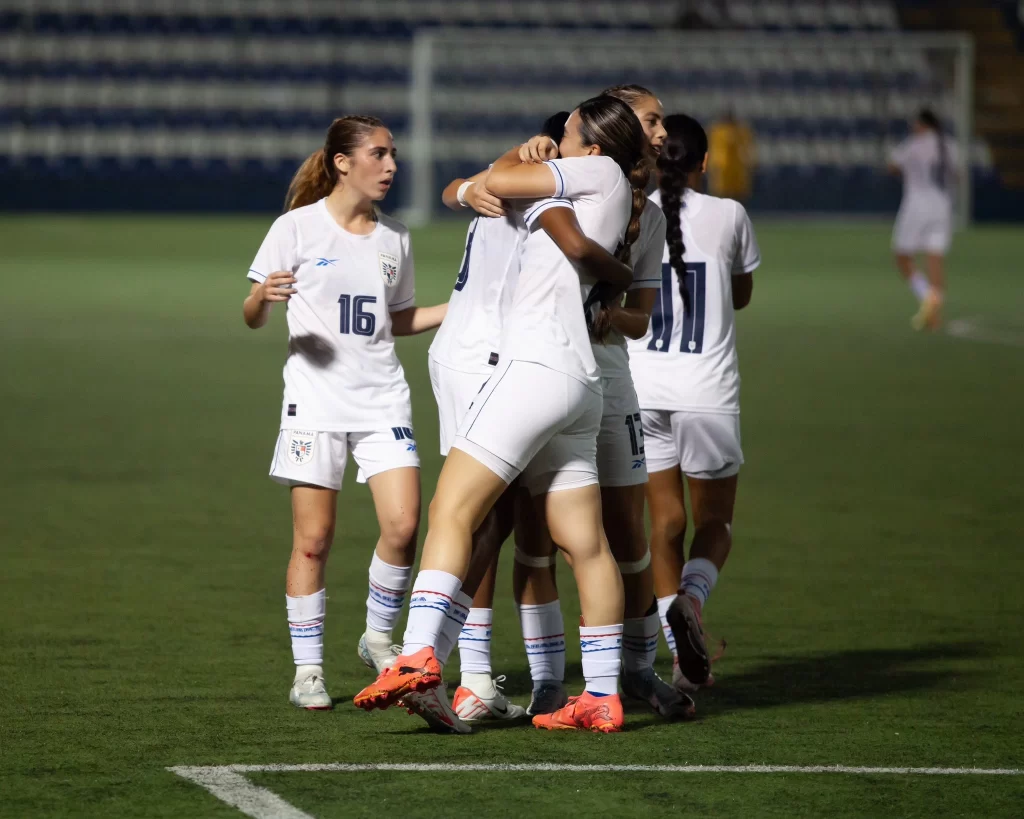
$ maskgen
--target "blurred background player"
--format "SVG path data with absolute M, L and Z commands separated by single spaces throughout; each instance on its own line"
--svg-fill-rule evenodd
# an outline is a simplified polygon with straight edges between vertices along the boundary
M 711 670 L 702 627 L 702 610 L 732 547 L 731 529 L 738 473 L 743 462 L 739 417 L 739 377 L 734 312 L 749 304 L 753 286 L 752 273 L 761 259 L 749 218 L 740 203 L 698 193 L 709 160 L 707 135 L 697 120 L 681 114 L 665 118 L 666 137 L 657 162 L 659 186 L 651 198 L 662 207 L 667 223 L 661 286 L 648 331 L 642 339 L 629 343 L 630 364 L 641 408 L 649 473 L 647 499 L 651 522 L 651 550 L 656 591 L 665 634 L 677 662 L 676 685 L 687 690 L 707 682 Z M 683 560 L 687 516 L 684 496 L 688 486 L 695 533 L 687 562 Z
M 953 226 L 953 193 L 959 151 L 954 140 L 944 134 L 941 122 L 933 110 L 923 109 L 912 124 L 912 134 L 892 151 L 889 163 L 890 171 L 901 175 L 903 182 L 903 196 L 894 227 L 892 244 L 898 269 L 919 301 L 919 309 L 911 321 L 915 329 L 937 329 L 941 324 L 941 312 L 945 294 L 944 259 L 951 245 Z M 927 277 L 915 266 L 915 255 L 924 255 Z
M 408 691 L 437 687 L 442 669 L 434 651 L 450 606 L 466 575 L 474 534 L 493 504 L 524 469 L 531 493 L 544 497 L 544 511 L 553 540 L 570 555 L 586 624 L 579 628 L 586 690 L 556 713 L 533 717 L 539 728 L 619 731 L 624 723 L 618 687 L 622 632 L 622 581 L 601 526 L 596 444 L 602 412 L 600 383 L 582 302 L 595 281 L 608 281 L 623 292 L 633 279 L 630 268 L 609 255 L 611 250 L 633 243 L 640 228 L 635 192 L 627 177 L 645 166 L 643 132 L 633 112 L 619 100 L 603 97 L 585 101 L 569 116 L 560 148 L 563 158 L 542 164 L 520 163 L 518 146 L 495 162 L 485 179 L 489 190 L 503 199 L 537 199 L 525 212 L 528 233 L 515 299 L 504 328 L 498 367 L 466 416 L 442 470 L 430 509 L 430 523 L 421 568 L 414 587 L 403 655 L 372 684 L 354 698 L 361 708 L 387 707 Z M 566 224 L 575 228 L 570 242 L 552 240 Z M 529 412 L 523 412 L 523 395 L 530 394 Z
M 740 202 L 748 201 L 752 191 L 752 179 L 755 157 L 753 134 L 749 127 L 737 119 L 731 108 L 711 127 L 709 135 L 709 161 L 707 170 L 710 193 L 715 196 L 734 199 Z
M 415 554 L 420 505 L 419 458 L 413 433 L 409 388 L 394 349 L 394 336 L 419 333 L 440 325 L 447 305 L 425 308 L 414 307 L 414 264 L 406 226 L 378 212 L 373 204 L 386 196 L 396 171 L 393 137 L 382 121 L 370 117 L 350 116 L 335 120 L 327 131 L 324 148 L 311 155 L 297 172 L 288 191 L 287 212 L 274 222 L 247 274 L 253 284 L 244 304 L 245 324 L 254 329 L 266 324 L 273 303 L 286 302 L 289 337 L 281 427 L 270 470 L 272 479 L 292 488 L 293 544 L 286 579 L 286 605 L 296 672 L 289 700 L 298 707 L 319 710 L 333 707 L 323 677 L 323 635 L 326 604 L 324 573 L 335 530 L 337 497 L 350 451 L 368 481 L 381 530 L 370 566 L 366 630 L 359 643 L 360 656 L 381 669 L 392 660 L 391 633 L 408 589 Z
M 604 409 L 598 443 L 598 468 L 601 491 L 603 526 L 623 578 L 625 601 L 622 690 L 627 696 L 645 702 L 664 717 L 685 718 L 695 714 L 692 701 L 663 682 L 653 670 L 659 630 L 652 572 L 643 516 L 644 492 L 647 476 L 640 411 L 629 368 L 626 338 L 641 338 L 646 331 L 661 281 L 661 262 L 666 230 L 664 215 L 655 204 L 643 197 L 636 204 L 643 207 L 638 237 L 630 251 L 633 278 L 623 305 L 614 299 L 604 315 L 611 332 L 592 347 L 601 372 Z M 560 706 L 565 694 L 561 676 L 551 679 L 558 648 L 564 645 L 553 563 L 553 547 L 546 531 L 523 532 L 531 520 L 542 529 L 542 518 L 525 514 L 517 534 L 517 577 L 514 585 L 534 687 L 530 713 L 548 713 Z M 638 85 L 621 85 L 601 92 L 627 103 L 642 124 L 652 165 L 665 137 L 662 104 L 650 90 Z M 521 159 L 532 162 L 552 157 L 553 143 L 539 135 L 522 147 Z M 558 666 L 564 672 L 564 656 Z

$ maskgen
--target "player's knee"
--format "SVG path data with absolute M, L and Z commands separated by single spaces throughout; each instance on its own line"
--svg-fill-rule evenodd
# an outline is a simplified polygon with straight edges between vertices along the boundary
M 329 524 L 306 523 L 300 526 L 296 526 L 294 532 L 293 550 L 312 560 L 321 560 L 326 559 L 333 540 L 333 527 Z
M 732 538 L 731 533 L 731 523 L 722 515 L 703 520 L 695 529 L 695 538 L 697 537 L 731 545 Z
M 465 507 L 455 504 L 441 493 L 435 493 L 428 509 L 428 521 L 431 529 L 439 528 L 443 526 L 457 526 L 463 528 L 471 528 L 471 523 Z
M 652 533 L 666 539 L 673 539 L 685 532 L 687 524 L 686 508 L 680 505 L 658 510 L 657 514 L 651 518 Z
M 418 515 L 407 512 L 388 522 L 381 530 L 381 540 L 386 547 L 397 550 L 403 550 L 416 542 L 418 530 Z

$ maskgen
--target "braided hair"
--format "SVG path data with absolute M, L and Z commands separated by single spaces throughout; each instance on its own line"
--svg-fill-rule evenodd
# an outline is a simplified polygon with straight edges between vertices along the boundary
M 686 282 L 684 257 L 685 251 L 681 219 L 681 210 L 689 174 L 701 170 L 708 148 L 708 140 L 705 130 L 696 119 L 682 114 L 676 114 L 665 117 L 664 124 L 667 136 L 657 161 L 662 207 L 667 223 L 666 239 L 669 251 L 670 262 L 678 277 L 680 293 L 687 311 L 692 309 Z

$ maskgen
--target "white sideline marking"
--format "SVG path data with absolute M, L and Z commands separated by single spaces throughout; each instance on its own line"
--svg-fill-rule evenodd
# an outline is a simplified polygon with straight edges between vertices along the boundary
M 833 765 L 801 766 L 773 765 L 581 765 L 546 763 L 522 764 L 386 763 L 326 763 L 322 764 L 282 764 L 206 766 L 175 766 L 168 770 L 204 788 L 218 798 L 254 819 L 315 819 L 310 815 L 294 807 L 272 792 L 249 781 L 244 775 L 248 773 L 317 772 L 435 772 L 442 773 L 491 772 L 495 773 L 530 772 L 616 773 L 621 772 L 698 774 L 707 773 L 775 774 L 930 775 L 949 776 L 972 775 L 995 776 L 1024 776 L 1024 770 L 1005 768 L 880 767 Z
M 1024 347 L 1024 333 L 1007 330 L 1001 330 L 986 328 L 978 318 L 964 318 L 950 321 L 946 327 L 946 333 L 951 336 L 962 339 L 1015 347 Z

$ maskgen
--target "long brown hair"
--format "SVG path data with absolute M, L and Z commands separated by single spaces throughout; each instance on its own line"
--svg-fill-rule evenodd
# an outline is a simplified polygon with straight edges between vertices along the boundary
M 583 145 L 599 145 L 603 154 L 613 159 L 627 178 L 632 189 L 632 205 L 630 219 L 623 242 L 616 251 L 616 257 L 625 264 L 630 262 L 631 246 L 640 234 L 640 218 L 647 201 L 645 190 L 649 180 L 650 169 L 646 156 L 647 141 L 640 123 L 630 106 L 618 98 L 603 95 L 583 102 L 578 107 L 580 119 L 580 135 Z
M 374 117 L 354 115 L 335 119 L 327 130 L 324 147 L 314 152 L 302 163 L 290 183 L 285 200 L 286 211 L 312 204 L 332 193 L 338 181 L 338 172 L 333 159 L 337 154 L 350 155 L 375 129 L 387 127 L 382 121 Z

